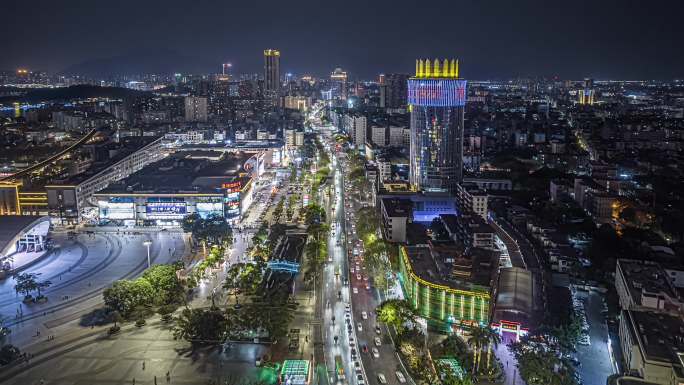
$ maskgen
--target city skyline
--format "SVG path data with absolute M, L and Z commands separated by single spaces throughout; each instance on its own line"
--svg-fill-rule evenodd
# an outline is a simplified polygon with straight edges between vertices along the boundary
M 48 384 L 339 385 L 684 385 L 684 65 L 680 19 L 684 2 L 613 0 L 547 3 L 539 0 L 472 2 L 345 1 L 239 2 L 158 0 L 97 2 L 35 0 L 4 5 L 0 32 L 5 37 L 0 56 L 0 385 Z
M 683 76 L 680 65 L 684 60 L 684 53 L 672 48 L 681 44 L 676 18 L 683 6 L 676 1 L 661 1 L 658 7 L 651 7 L 647 18 L 636 4 L 611 1 L 595 5 L 585 1 L 557 5 L 555 13 L 547 12 L 539 1 L 525 1 L 512 4 L 434 4 L 444 11 L 425 20 L 413 15 L 412 7 L 383 2 L 344 4 L 345 9 L 355 9 L 349 23 L 328 23 L 328 5 L 303 1 L 295 5 L 273 4 L 260 18 L 242 17 L 260 12 L 254 4 L 234 4 L 221 8 L 210 2 L 199 4 L 189 9 L 179 2 L 136 4 L 135 13 L 123 4 L 115 6 L 39 3 L 34 7 L 42 10 L 29 20 L 21 17 L 8 18 L 0 29 L 8 38 L 0 64 L 1 69 L 26 68 L 56 72 L 79 68 L 83 62 L 95 67 L 125 69 L 121 60 L 112 62 L 111 58 L 122 58 L 132 69 L 141 68 L 146 72 L 218 72 L 222 63 L 229 61 L 234 64 L 236 73 L 259 73 L 262 66 L 258 53 L 266 46 L 283 51 L 282 71 L 323 76 L 336 67 L 343 67 L 353 79 L 374 79 L 380 72 L 410 73 L 412 58 L 456 55 L 469 70 L 464 75 L 471 79 L 504 78 L 539 76 L 579 79 L 583 78 L 636 80 L 677 78 Z M 7 14 L 28 14 L 26 5 L 7 4 Z M 311 61 L 312 52 L 321 52 L 323 60 Z M 149 17 L 162 12 L 168 17 Z M 180 58 L 171 64 L 165 59 Z

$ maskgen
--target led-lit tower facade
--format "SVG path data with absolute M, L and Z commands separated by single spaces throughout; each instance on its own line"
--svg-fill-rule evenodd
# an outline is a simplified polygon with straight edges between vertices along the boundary
M 280 53 L 278 50 L 270 49 L 266 49 L 264 52 L 264 90 L 267 96 L 277 97 L 280 90 Z
M 595 100 L 595 91 L 593 87 L 593 79 L 585 79 L 583 83 L 583 88 L 578 91 L 578 103 L 581 105 L 593 105 Z
M 464 109 L 466 98 L 466 80 L 459 78 L 459 65 L 457 60 L 449 59 L 420 60 L 416 60 L 416 74 L 408 80 L 408 102 L 411 113 L 410 170 L 410 182 L 415 190 L 449 192 L 455 195 L 458 184 L 462 181 L 463 153 Z

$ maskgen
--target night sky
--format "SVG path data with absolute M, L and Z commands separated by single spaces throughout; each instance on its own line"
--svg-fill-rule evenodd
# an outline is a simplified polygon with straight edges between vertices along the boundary
M 262 50 L 267 47 L 282 50 L 281 70 L 298 74 L 326 75 L 337 65 L 347 70 L 353 79 L 371 79 L 383 72 L 411 72 L 417 57 L 456 57 L 460 59 L 462 76 L 473 79 L 506 78 L 521 76 L 553 76 L 576 79 L 591 77 L 598 79 L 661 79 L 684 78 L 684 0 L 589 0 L 556 1 L 518 0 L 428 1 L 342 0 L 216 1 L 194 0 L 137 1 L 119 0 L 107 1 L 34 0 L 30 1 L 4 1 L 1 7 L 0 31 L 3 41 L 0 57 L 0 70 L 27 67 L 33 70 L 62 71 L 83 62 L 119 57 L 119 62 L 145 62 L 147 70 L 217 72 L 222 62 L 231 61 L 237 73 L 262 72 Z M 160 64 L 153 59 L 167 58 L 175 63 Z

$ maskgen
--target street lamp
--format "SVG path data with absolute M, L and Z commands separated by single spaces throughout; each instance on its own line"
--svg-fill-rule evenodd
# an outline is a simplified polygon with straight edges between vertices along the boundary
M 152 241 L 148 239 L 148 240 L 143 241 L 143 244 L 146 246 L 147 250 L 147 258 L 148 270 L 151 266 L 150 255 L 150 246 L 152 243 Z

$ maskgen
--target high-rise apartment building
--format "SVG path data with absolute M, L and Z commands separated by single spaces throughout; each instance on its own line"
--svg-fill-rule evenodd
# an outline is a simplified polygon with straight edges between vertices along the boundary
M 186 121 L 191 122 L 207 122 L 207 97 L 201 97 L 189 96 L 185 98 L 185 117 Z
M 264 90 L 267 97 L 277 97 L 280 90 L 280 53 L 278 50 L 270 49 L 266 49 L 264 52 Z
M 449 60 L 416 60 L 416 74 L 408 80 L 408 103 L 411 114 L 410 169 L 410 182 L 416 190 L 449 192 L 455 195 L 458 185 L 462 180 L 464 113 L 466 97 L 466 80 L 459 78 L 458 60 Z
M 406 107 L 407 102 L 407 87 L 409 76 L 410 75 L 394 73 L 395 74 L 386 74 L 382 76 L 380 87 L 380 107 L 394 109 Z
M 346 100 L 348 97 L 348 88 L 347 79 L 348 81 L 347 73 L 340 68 L 336 68 L 331 74 L 330 78 L 333 86 L 333 96 L 342 100 Z
M 362 148 L 365 144 L 367 140 L 367 119 L 364 115 L 356 113 L 350 113 L 344 115 L 343 122 L 345 130 L 351 139 L 353 144 L 358 148 Z

